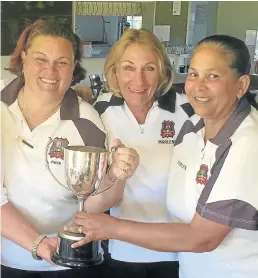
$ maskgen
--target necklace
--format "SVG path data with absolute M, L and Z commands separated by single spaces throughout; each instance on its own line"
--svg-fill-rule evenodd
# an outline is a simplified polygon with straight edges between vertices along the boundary
M 60 105 L 57 106 L 50 110 L 47 114 L 42 117 L 38 117 L 39 115 L 41 116 L 41 113 L 37 113 L 37 116 L 33 115 L 30 115 L 30 111 L 29 107 L 24 100 L 24 86 L 20 91 L 18 97 L 18 104 L 24 117 L 24 118 L 30 127 L 35 127 L 39 125 L 44 122 L 50 117 L 59 109 Z M 35 118 L 37 120 L 34 120 Z M 32 118 L 33 120 L 31 120 Z

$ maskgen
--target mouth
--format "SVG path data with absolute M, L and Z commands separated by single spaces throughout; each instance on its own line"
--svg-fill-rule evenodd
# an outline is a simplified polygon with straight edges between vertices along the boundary
M 210 101 L 208 100 L 212 100 L 210 98 L 206 97 L 194 97 L 194 99 L 198 102 L 203 102 L 204 103 Z
M 148 89 L 140 89 L 130 88 L 129 86 L 129 90 L 134 93 L 138 93 L 139 94 L 144 92 Z
M 45 83 L 48 84 L 55 84 L 59 81 L 55 79 L 50 79 L 42 77 L 41 76 L 40 80 Z

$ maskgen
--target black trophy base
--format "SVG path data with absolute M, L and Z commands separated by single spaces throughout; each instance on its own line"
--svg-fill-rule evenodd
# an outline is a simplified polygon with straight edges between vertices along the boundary
M 104 261 L 103 255 L 99 251 L 100 242 L 98 241 L 89 242 L 82 246 L 77 248 L 72 248 L 71 245 L 85 236 L 84 234 L 71 233 L 67 232 L 58 232 L 58 246 L 56 252 L 54 252 L 51 258 L 54 263 L 65 267 L 74 268 L 80 268 L 91 267 L 99 265 Z
M 69 259 L 62 258 L 57 252 L 54 252 L 52 255 L 51 259 L 55 264 L 66 267 L 73 268 L 84 268 L 96 266 L 101 264 L 104 260 L 103 255 L 101 254 L 99 254 L 97 258 L 94 259 L 96 260 L 82 261 L 76 261 Z

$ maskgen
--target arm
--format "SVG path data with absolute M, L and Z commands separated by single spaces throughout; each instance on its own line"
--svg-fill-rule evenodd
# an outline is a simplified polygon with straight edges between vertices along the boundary
M 24 218 L 24 216 L 9 202 L 1 206 L 1 214 L 2 218 L 1 235 L 19 245 L 25 249 L 31 251 L 33 243 L 40 234 L 38 230 Z M 38 246 L 37 251 L 37 255 L 41 257 L 45 260 L 51 263 L 51 256 L 52 252 L 56 249 L 56 239 L 52 238 L 44 238 Z
M 121 200 L 123 195 L 125 183 L 127 181 L 123 180 L 118 180 L 116 184 L 113 187 L 112 185 L 113 183 L 108 177 L 107 175 L 106 175 L 103 182 L 107 188 L 111 186 L 112 186 L 111 188 L 95 196 L 92 196 L 87 199 L 85 206 L 86 211 L 89 212 L 95 212 L 93 213 L 103 212 L 108 210 L 113 207 L 118 205 L 118 204 Z
M 103 181 L 99 190 L 100 194 L 94 196 L 90 196 L 86 201 L 85 206 L 87 212 L 101 212 L 106 211 L 115 206 L 121 201 L 123 194 L 126 181 L 129 178 L 133 175 L 137 168 L 139 163 L 139 157 L 137 152 L 133 149 L 124 147 L 121 141 L 116 138 L 113 143 L 113 147 L 117 149 L 112 155 L 112 164 L 105 177 Z
M 23 216 L 9 201 L 8 203 L 7 203 L 1 207 L 2 220 L 1 235 L 13 241 L 22 247 L 29 251 L 31 250 L 33 243 L 35 240 L 40 234 Z
M 201 217 L 196 213 L 191 223 L 189 224 L 174 223 L 168 224 L 149 224 L 126 221 L 121 221 L 116 229 L 115 228 L 112 236 L 117 239 L 128 242 L 150 249 L 166 252 L 208 252 L 217 248 L 231 230 L 232 228 L 224 225 L 218 224 Z M 136 231 L 133 233 L 130 231 Z
M 117 219 L 108 215 L 98 214 L 89 214 L 77 213 L 73 221 L 78 225 L 84 226 L 84 232 L 88 235 L 84 238 L 72 246 L 77 247 L 93 240 L 115 239 L 127 242 L 150 249 L 165 252 L 206 252 L 214 250 L 223 240 L 231 230 L 233 228 L 220 224 L 216 223 L 201 217 L 196 213 L 191 223 L 190 224 L 172 223 L 162 223 L 158 224 L 148 223 L 143 223 Z

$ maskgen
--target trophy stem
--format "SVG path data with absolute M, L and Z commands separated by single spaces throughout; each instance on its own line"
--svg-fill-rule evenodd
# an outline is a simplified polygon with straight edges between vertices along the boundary
M 86 199 L 86 197 L 78 197 L 77 195 L 79 206 L 79 211 L 84 211 L 84 206 Z

